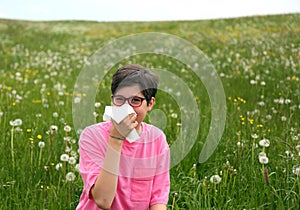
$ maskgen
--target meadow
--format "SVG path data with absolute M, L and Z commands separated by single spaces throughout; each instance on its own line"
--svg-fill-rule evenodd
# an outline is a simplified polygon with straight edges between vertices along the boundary
M 85 97 L 86 93 L 74 93 L 74 86 L 79 73 L 89 61 L 90 57 L 107 42 L 127 35 L 144 32 L 160 32 L 175 35 L 190 42 L 204 53 L 213 65 L 222 82 L 226 98 L 226 124 L 221 140 L 213 154 L 207 161 L 199 164 L 199 155 L 208 132 L 211 113 L 210 99 L 203 84 L 188 66 L 178 60 L 160 54 L 150 53 L 136 55 L 125 58 L 114 65 L 101 81 L 94 80 L 97 91 L 92 117 L 98 122 L 102 121 L 102 116 L 105 106 L 110 104 L 110 78 L 115 69 L 124 63 L 139 63 L 149 68 L 157 68 L 166 69 L 181 78 L 192 92 L 199 108 L 200 127 L 196 142 L 186 156 L 170 170 L 171 180 L 171 190 L 167 209 L 300 209 L 300 14 L 285 15 L 263 16 L 228 19 L 193 21 L 147 22 L 104 22 L 70 21 L 38 22 L 0 19 L 0 149 L 1 153 L 0 166 L 0 209 L 73 209 L 77 206 L 83 185 L 78 170 L 78 141 L 80 130 L 74 129 L 72 110 L 73 103 Z M 181 108 L 172 95 L 172 90 L 178 96 L 186 94 L 173 89 L 168 92 L 158 90 L 156 112 L 145 119 L 164 129 L 170 145 L 176 140 L 182 125 L 182 118 Z

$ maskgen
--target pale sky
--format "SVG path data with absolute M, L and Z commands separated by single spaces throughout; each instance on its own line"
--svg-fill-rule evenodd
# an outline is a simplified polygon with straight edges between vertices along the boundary
M 84 20 L 107 21 L 154 21 L 177 20 L 189 20 L 208 19 L 225 18 L 246 16 L 259 15 L 281 14 L 292 13 L 300 13 L 300 0 L 146 0 L 84 0 L 80 1 L 74 0 L 1 0 L 0 5 L 0 18 L 31 20 Z

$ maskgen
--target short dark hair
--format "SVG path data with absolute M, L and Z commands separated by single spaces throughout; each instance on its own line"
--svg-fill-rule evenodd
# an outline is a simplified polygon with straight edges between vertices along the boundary
M 113 95 L 119 88 L 130 86 L 137 84 L 140 88 L 142 93 L 145 97 L 147 101 L 147 105 L 153 96 L 154 98 L 157 92 L 157 91 L 159 80 L 158 76 L 156 75 L 151 71 L 140 65 L 136 64 L 128 64 L 124 66 L 123 66 L 116 71 L 112 78 L 111 91 Z

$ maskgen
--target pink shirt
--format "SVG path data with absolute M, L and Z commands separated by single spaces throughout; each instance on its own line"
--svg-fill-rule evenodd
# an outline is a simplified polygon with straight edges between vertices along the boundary
M 130 143 L 125 140 L 122 147 L 119 170 L 118 184 L 115 197 L 110 210 L 145 210 L 155 204 L 167 204 L 170 189 L 169 168 L 169 148 L 164 133 L 159 129 L 146 123 L 142 123 L 142 132 L 140 137 L 137 141 Z M 90 194 L 90 190 L 96 181 L 105 157 L 110 130 L 111 122 L 104 122 L 87 127 L 82 133 L 79 140 L 80 158 L 79 167 L 84 186 L 77 209 L 80 210 L 99 210 Z

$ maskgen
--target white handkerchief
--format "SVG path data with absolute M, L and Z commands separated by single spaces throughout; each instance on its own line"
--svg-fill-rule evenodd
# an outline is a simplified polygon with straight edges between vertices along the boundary
M 103 120 L 106 121 L 110 121 L 111 119 L 112 118 L 115 122 L 119 124 L 125 117 L 132 113 L 135 113 L 134 109 L 128 104 L 124 104 L 124 105 L 117 107 L 119 106 L 106 106 L 105 109 L 103 116 Z M 139 134 L 137 133 L 136 129 L 134 129 L 126 136 L 126 140 L 130 142 L 131 143 L 138 139 L 139 138 Z

